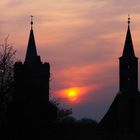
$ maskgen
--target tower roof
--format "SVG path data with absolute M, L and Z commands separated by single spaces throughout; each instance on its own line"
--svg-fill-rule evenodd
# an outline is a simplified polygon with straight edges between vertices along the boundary
M 130 26 L 130 16 L 128 19 L 128 27 L 126 36 L 124 48 L 122 57 L 135 57 L 135 52 L 134 51 L 132 39 L 131 35 Z
M 35 41 L 33 29 L 33 16 L 31 16 L 31 28 L 29 38 L 27 49 L 26 53 L 25 62 L 26 63 L 32 63 L 30 64 L 35 63 L 36 63 L 40 62 L 40 58 L 37 54 L 36 44 Z

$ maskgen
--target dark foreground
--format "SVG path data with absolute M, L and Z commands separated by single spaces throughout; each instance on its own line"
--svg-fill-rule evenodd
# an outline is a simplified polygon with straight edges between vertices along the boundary
M 52 140 L 56 139 L 65 140 L 81 140 L 79 139 L 88 140 L 138 140 L 140 139 L 140 135 L 135 133 L 127 133 L 129 134 L 122 133 L 102 131 L 98 129 L 98 125 L 92 124 L 73 123 L 55 123 L 52 125 L 44 125 L 38 126 L 34 124 L 35 125 L 28 125 L 26 124 L 22 126 L 14 125 L 9 126 L 1 125 L 0 136 L 0 140 L 35 140 L 33 139 L 42 140 Z

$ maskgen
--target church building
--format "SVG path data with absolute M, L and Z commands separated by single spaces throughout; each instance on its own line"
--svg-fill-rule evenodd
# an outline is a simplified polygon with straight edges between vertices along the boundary
M 50 64 L 47 62 L 43 63 L 41 60 L 40 56 L 38 56 L 36 46 L 33 28 L 33 17 L 31 17 L 31 27 L 28 44 L 24 63 L 20 62 L 16 62 L 14 66 L 14 70 L 15 88 L 15 92 L 13 100 L 13 105 L 12 112 L 14 120 L 17 121 L 25 123 L 25 122 L 35 124 L 43 124 L 52 122 L 56 120 L 57 116 L 57 109 L 49 100 L 49 92 L 50 72 Z
M 122 55 L 119 59 L 119 92 L 116 96 L 108 111 L 105 115 L 101 121 L 99 125 L 103 130 L 110 132 L 129 133 L 136 133 L 140 131 L 140 94 L 138 90 L 138 59 L 135 54 L 132 40 L 130 26 L 130 16 L 128 19 L 128 27 L 125 42 L 123 51 Z

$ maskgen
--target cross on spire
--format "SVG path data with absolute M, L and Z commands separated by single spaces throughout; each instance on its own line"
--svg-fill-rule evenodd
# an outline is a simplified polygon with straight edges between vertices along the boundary
M 128 25 L 129 25 L 131 20 L 130 15 L 129 13 L 128 15 Z
M 31 30 L 33 27 L 33 16 L 31 14 Z

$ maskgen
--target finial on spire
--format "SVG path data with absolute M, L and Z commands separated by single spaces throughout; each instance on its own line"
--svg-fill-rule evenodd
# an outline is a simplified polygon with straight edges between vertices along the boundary
M 130 19 L 131 21 L 130 15 L 129 13 L 128 16 L 128 26 L 130 23 Z
M 31 30 L 33 27 L 33 16 L 31 14 L 31 23 L 30 21 L 31 25 Z

